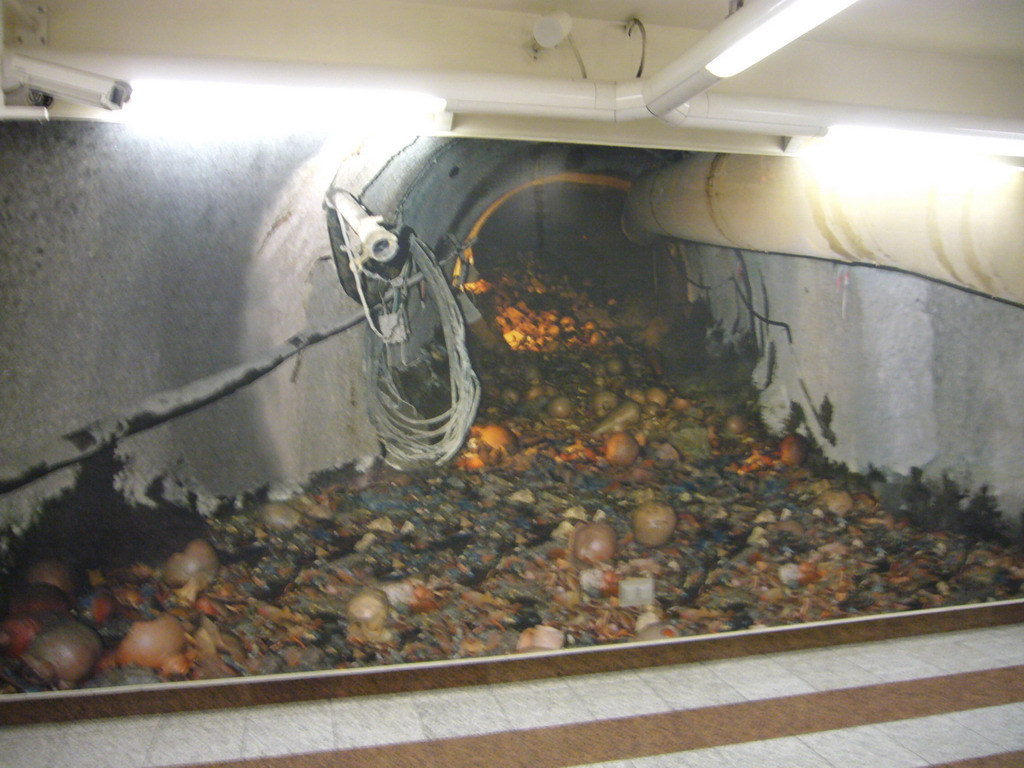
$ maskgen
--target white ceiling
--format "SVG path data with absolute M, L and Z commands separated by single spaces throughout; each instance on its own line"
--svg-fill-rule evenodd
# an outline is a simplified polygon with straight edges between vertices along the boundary
M 1009 59 L 1024 62 L 1024 0 L 861 0 L 856 4 L 808 35 L 807 39 L 823 42 L 901 49 L 962 56 Z M 542 14 L 565 9 L 572 17 L 623 22 L 637 16 L 646 24 L 697 29 L 711 29 L 728 14 L 729 0 L 413 0 L 423 4 Z
M 669 65 L 727 17 L 730 0 L 373 0 L 65 0 L 48 0 L 49 36 L 44 58 L 130 80 L 147 71 L 142 59 L 167 57 L 202 69 L 219 60 L 281 66 L 281 77 L 313 65 L 351 81 L 355 76 L 345 67 L 401 73 L 405 81 L 418 83 L 422 73 L 449 72 L 487 91 L 454 110 L 457 134 L 767 153 L 781 151 L 777 134 L 753 135 L 728 128 L 675 127 L 653 120 L 607 122 L 570 115 L 472 107 L 472 102 L 502 103 L 509 78 L 537 78 L 571 90 L 582 75 L 569 45 L 536 55 L 529 45 L 531 28 L 537 16 L 563 9 L 579 22 L 573 35 L 591 81 L 606 84 L 630 79 L 637 70 L 639 42 L 624 35 L 624 21 L 638 17 L 648 26 L 647 76 Z M 895 110 L 906 116 L 966 117 L 1024 125 L 1024 0 L 861 0 L 834 18 L 749 69 L 714 86 L 714 93 L 724 96 L 838 105 L 854 110 Z

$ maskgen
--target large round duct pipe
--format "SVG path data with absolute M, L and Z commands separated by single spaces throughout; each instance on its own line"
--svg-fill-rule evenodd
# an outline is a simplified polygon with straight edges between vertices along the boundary
M 626 236 L 640 243 L 659 235 L 741 249 L 867 263 L 906 270 L 1014 302 L 1024 303 L 1024 259 L 1020 255 L 1024 236 L 1024 172 L 996 164 L 969 178 L 955 173 L 949 158 L 936 157 L 930 167 L 913 176 L 889 177 L 884 167 L 877 169 L 812 162 L 812 158 L 698 154 L 640 177 L 627 197 L 623 221 Z

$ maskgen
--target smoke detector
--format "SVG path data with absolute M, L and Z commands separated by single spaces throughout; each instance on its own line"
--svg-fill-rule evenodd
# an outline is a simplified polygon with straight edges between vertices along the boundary
M 536 48 L 554 48 L 567 38 L 572 29 L 572 19 L 566 11 L 559 11 L 539 18 L 535 23 L 532 30 Z

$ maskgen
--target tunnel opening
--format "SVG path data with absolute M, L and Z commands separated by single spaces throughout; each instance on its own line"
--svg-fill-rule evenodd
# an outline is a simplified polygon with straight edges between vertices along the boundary
M 496 331 L 513 350 L 541 352 L 560 348 L 559 332 L 531 339 L 516 330 L 508 316 L 511 304 L 489 291 L 497 283 L 536 280 L 535 290 L 522 292 L 515 297 L 530 311 L 546 316 L 549 326 L 561 323 L 579 344 L 607 345 L 601 329 L 618 328 L 630 342 L 639 344 L 652 370 L 677 378 L 701 374 L 709 362 L 706 340 L 714 325 L 708 306 L 699 296 L 691 300 L 685 267 L 672 247 L 663 243 L 640 245 L 626 237 L 620 221 L 631 182 L 628 177 L 597 174 L 567 173 L 534 180 L 505 193 L 487 208 L 469 229 L 467 254 L 481 280 L 468 286 Z M 565 286 L 564 294 L 542 290 L 547 283 Z M 729 350 L 732 355 L 745 347 L 743 339 Z
M 766 419 L 761 394 L 784 379 L 777 369 L 805 351 L 793 344 L 811 336 L 820 368 L 868 365 L 871 357 L 834 362 L 810 328 L 839 326 L 858 309 L 832 264 L 814 265 L 809 276 L 777 267 L 777 256 L 666 239 L 639 246 L 622 234 L 621 214 L 636 175 L 679 154 L 515 143 L 421 140 L 388 155 L 358 189 L 360 202 L 407 236 L 409 230 L 433 244 L 438 261 L 459 257 L 450 277 L 481 317 L 466 314 L 473 365 L 483 387 L 479 411 L 453 460 L 432 468 L 397 469 L 379 456 L 323 467 L 302 482 L 230 497 L 206 512 L 199 530 L 196 500 L 149 552 L 108 563 L 93 548 L 87 556 L 33 531 L 8 579 L 7 647 L 28 614 L 51 616 L 28 627 L 43 636 L 54 613 L 84 623 L 101 637 L 103 651 L 87 674 L 71 681 L 53 672 L 25 646 L 2 662 L 4 693 L 334 671 L 426 661 L 455 660 L 683 638 L 1019 598 L 1022 560 L 990 496 L 952 481 L 937 488 L 915 473 L 903 487 L 829 457 L 831 429 L 844 446 L 843 419 L 864 418 L 877 404 L 842 398 L 805 371 L 784 392 L 785 418 Z M 417 358 L 393 359 L 402 392 L 432 402 L 431 415 L 450 407 L 443 384 L 450 371 L 435 327 L 425 324 Z M 79 584 L 74 603 L 37 593 L 36 562 L 70 558 Z M 123 649 L 132 631 L 170 616 L 178 646 L 156 658 L 131 656 Z M 78 492 L 107 498 L 120 467 L 105 453 Z M 877 288 L 866 279 L 876 309 L 915 282 Z M 813 296 L 830 289 L 830 315 L 784 290 Z M 285 371 L 282 387 L 301 380 L 313 361 Z M 139 516 L 133 535 L 146 536 L 157 523 Z M 352 407 L 363 408 L 367 395 L 349 389 Z M 62 501 L 69 512 L 84 509 L 73 493 Z M 905 347 L 902 367 L 924 365 Z M 348 428 L 314 421 L 308 431 Z M 921 387 L 930 369 L 908 379 Z M 344 389 L 330 379 L 331 398 Z

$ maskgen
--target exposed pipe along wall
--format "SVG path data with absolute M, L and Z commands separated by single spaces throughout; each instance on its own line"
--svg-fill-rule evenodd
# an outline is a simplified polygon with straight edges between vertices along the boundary
M 767 424 L 779 430 L 796 402 L 806 415 L 806 428 L 829 457 L 862 472 L 874 467 L 901 476 L 918 466 L 933 480 L 946 474 L 967 488 L 988 487 L 1011 523 L 1024 507 L 1020 459 L 1024 446 L 1024 414 L 1018 402 L 1024 387 L 1024 262 L 1019 255 L 1024 227 L 1024 173 L 1005 175 L 998 187 L 952 191 L 919 183 L 909 196 L 875 176 L 868 187 L 832 179 L 829 187 L 797 159 L 698 155 L 640 177 L 628 197 L 623 226 L 633 238 L 646 241 L 658 234 L 680 239 L 690 278 L 701 285 L 721 331 L 735 338 L 748 332 L 756 336 L 761 360 L 754 376 Z M 834 410 L 831 420 L 820 419 L 826 397 Z M 994 301 L 953 285 L 1019 303 Z M 872 269 L 876 264 L 909 272 Z M 924 279 L 913 271 L 950 284 Z
M 649 238 L 652 233 L 729 247 L 865 263 L 904 269 L 1024 305 L 1024 259 L 1020 259 L 1020 245 L 1024 240 L 1024 173 L 1009 167 L 985 167 L 975 178 L 964 178 L 951 158 L 929 160 L 930 168 L 896 169 L 861 158 L 836 167 L 827 159 L 700 154 L 647 175 L 638 180 L 628 200 L 623 226 L 636 239 Z

